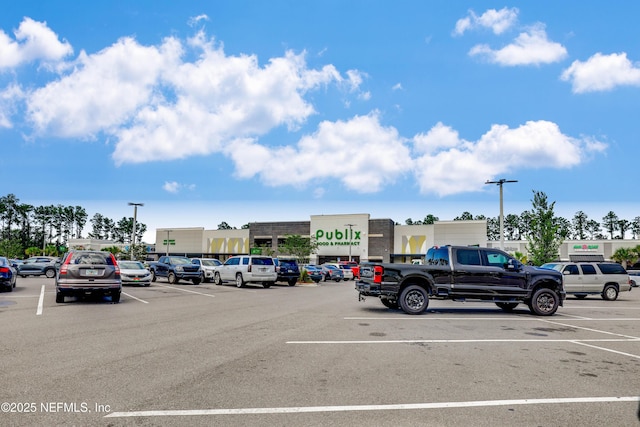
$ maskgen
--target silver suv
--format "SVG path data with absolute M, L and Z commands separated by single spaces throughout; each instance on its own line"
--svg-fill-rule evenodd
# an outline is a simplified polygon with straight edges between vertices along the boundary
M 95 295 L 110 296 L 113 303 L 119 303 L 122 287 L 121 272 L 116 260 L 112 253 L 103 251 L 73 250 L 65 254 L 55 279 L 56 291 L 56 303 L 65 303 L 65 296 L 74 296 L 79 297 L 87 295 Z
M 264 288 L 268 288 L 276 282 L 277 278 L 276 267 L 273 258 L 265 256 L 247 255 L 235 256 L 230 258 L 222 265 L 217 268 L 214 274 L 214 283 L 221 286 L 224 282 L 235 282 L 237 287 L 242 287 L 247 283 L 261 283 Z
M 581 300 L 590 294 L 600 294 L 603 299 L 612 301 L 617 299 L 619 292 L 631 291 L 631 281 L 629 275 L 625 269 L 619 264 L 611 262 L 554 262 L 542 265 L 542 268 L 546 268 L 553 269 L 562 273 L 564 286 L 565 290 L 568 295 L 574 295 Z

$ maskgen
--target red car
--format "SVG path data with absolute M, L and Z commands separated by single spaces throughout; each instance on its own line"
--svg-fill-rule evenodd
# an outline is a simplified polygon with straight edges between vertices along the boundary
M 345 265 L 346 265 L 350 266 L 352 271 L 353 271 L 354 279 L 359 279 L 360 277 L 360 273 L 359 264 L 355 261 L 342 261 L 338 264 Z

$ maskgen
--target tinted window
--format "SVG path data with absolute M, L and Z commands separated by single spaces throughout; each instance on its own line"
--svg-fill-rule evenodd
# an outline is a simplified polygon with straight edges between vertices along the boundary
M 273 259 L 271 258 L 253 258 L 252 260 L 252 264 L 257 265 L 274 265 Z M 285 265 L 285 264 L 284 260 L 279 262 L 283 265 Z
M 427 253 L 425 261 L 426 265 L 445 265 L 445 266 L 449 265 L 448 248 L 444 247 L 439 248 L 430 248 Z
M 464 249 L 459 249 L 456 253 L 457 263 L 464 265 L 481 265 L 480 255 L 478 250 Z
M 245 258 L 242 258 L 241 264 L 244 265 L 248 265 L 249 263 L 249 258 L 243 257 Z
M 615 263 L 604 263 L 600 264 L 599 262 L 598 266 L 602 272 L 602 273 L 607 274 L 626 274 L 626 270 L 619 264 Z
M 594 266 L 589 264 L 581 264 L 580 266 L 584 275 L 593 275 L 597 274 Z
M 280 264 L 288 268 L 293 268 L 297 267 L 297 262 L 292 260 L 280 260 Z M 351 268 L 347 266 L 346 266 L 346 268 Z
M 238 265 L 239 263 L 239 258 L 230 258 L 223 264 L 228 265 Z
M 564 268 L 563 273 L 573 275 L 579 275 L 578 265 L 571 264 L 569 265 L 568 265 Z

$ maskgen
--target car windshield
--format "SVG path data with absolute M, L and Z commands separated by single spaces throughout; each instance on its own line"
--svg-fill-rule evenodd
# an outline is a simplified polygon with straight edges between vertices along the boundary
M 203 266 L 216 266 L 221 265 L 220 261 L 213 259 L 204 259 L 201 261 Z
M 191 260 L 187 258 L 181 257 L 173 257 L 170 260 L 172 265 L 173 264 L 191 264 Z

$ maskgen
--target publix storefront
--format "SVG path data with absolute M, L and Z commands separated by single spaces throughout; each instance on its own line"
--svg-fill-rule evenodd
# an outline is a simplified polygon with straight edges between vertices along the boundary
M 313 237 L 318 245 L 318 250 L 316 255 L 318 264 L 332 260 L 340 261 L 353 260 L 358 262 L 361 260 L 369 258 L 369 241 L 370 237 L 369 228 L 370 219 L 368 214 L 353 214 L 349 215 L 316 215 L 311 217 L 309 234 Z

